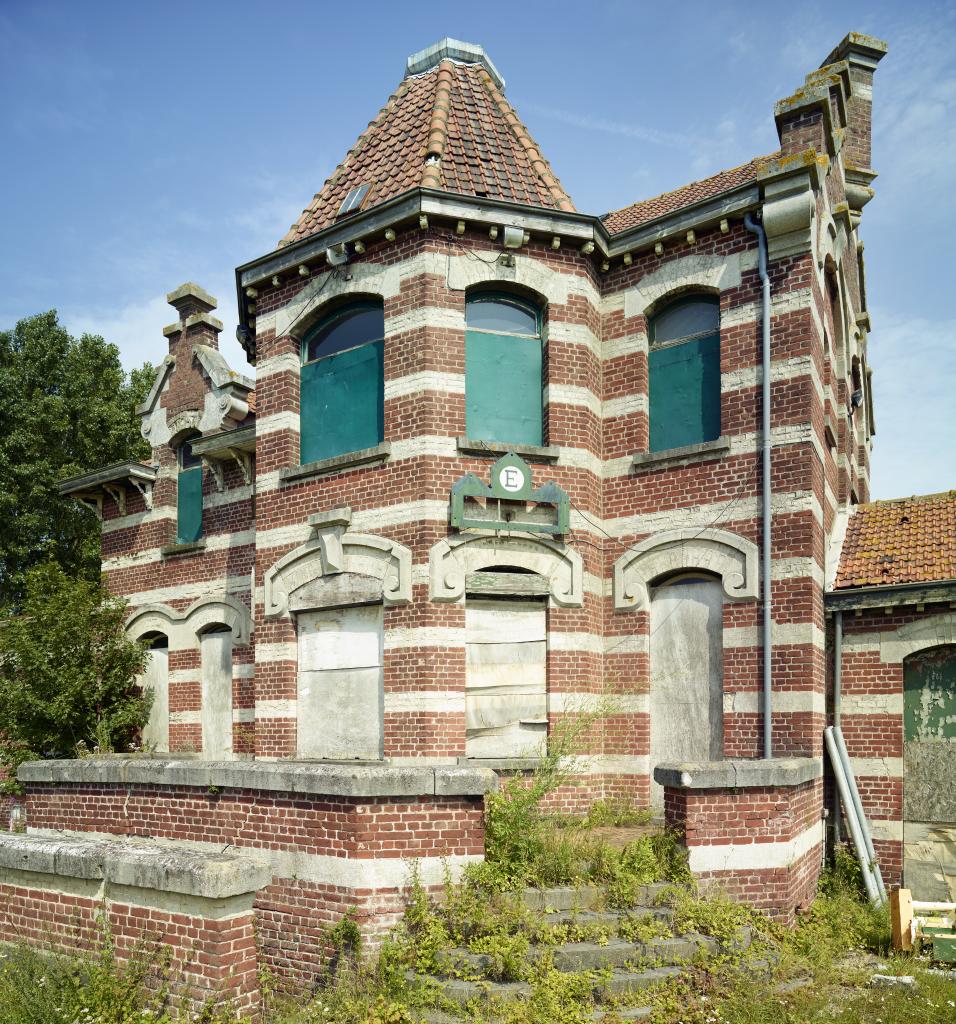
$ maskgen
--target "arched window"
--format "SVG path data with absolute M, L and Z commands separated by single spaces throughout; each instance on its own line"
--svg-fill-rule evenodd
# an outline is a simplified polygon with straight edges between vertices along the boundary
M 384 355 L 384 311 L 381 302 L 361 302 L 339 309 L 312 329 L 303 340 L 300 401 L 300 459 L 303 464 L 375 446 L 384 439 L 383 359 Z
M 542 392 L 542 348 L 540 311 L 531 303 L 511 295 L 487 292 L 470 295 L 466 303 L 465 369 L 466 373 L 466 432 L 469 439 L 515 444 L 539 445 L 543 443 Z
M 649 372 L 649 449 L 654 452 L 715 440 L 720 436 L 720 356 L 719 303 L 716 297 L 695 295 L 682 298 L 662 308 L 650 321 Z
M 202 536 L 202 514 L 203 510 L 202 487 L 203 472 L 201 459 L 192 452 L 192 444 L 200 435 L 195 434 L 182 441 L 178 449 L 177 524 L 177 543 L 191 543 L 199 540 Z

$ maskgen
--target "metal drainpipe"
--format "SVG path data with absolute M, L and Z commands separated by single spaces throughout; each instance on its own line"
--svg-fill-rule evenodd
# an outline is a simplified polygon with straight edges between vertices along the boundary
M 838 733 L 841 729 L 842 667 L 842 644 L 843 640 L 842 611 L 837 609 L 834 613 L 834 686 L 833 695 L 834 703 L 833 724 Z M 836 793 L 835 810 L 833 826 L 834 849 L 841 843 L 841 813 L 839 792 Z
M 762 285 L 762 466 L 763 490 L 762 513 L 762 571 L 763 615 L 763 757 L 768 759 L 772 758 L 772 627 L 771 604 L 771 501 L 772 495 L 770 447 L 771 351 L 771 331 L 770 327 L 771 297 L 766 235 L 762 225 L 748 212 L 743 220 L 747 229 L 757 235 L 759 251 L 758 267 Z

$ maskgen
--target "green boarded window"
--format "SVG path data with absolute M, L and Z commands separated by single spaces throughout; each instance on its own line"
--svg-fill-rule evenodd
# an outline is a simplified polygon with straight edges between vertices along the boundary
M 178 455 L 177 516 L 177 543 L 192 543 L 202 538 L 202 513 L 203 509 L 202 488 L 203 471 L 201 461 L 192 451 L 192 439 L 182 442 L 179 448 Z
M 650 345 L 648 362 L 649 390 L 650 451 L 655 452 L 717 439 L 720 435 L 720 344 L 718 299 L 705 296 L 692 296 L 670 304 L 653 317 L 650 324 Z
M 482 293 L 469 297 L 466 307 L 465 367 L 466 371 L 466 433 L 469 438 L 503 443 L 543 445 L 542 386 L 542 347 L 539 311 L 531 304 L 512 296 L 489 293 Z
M 323 321 L 303 340 L 300 401 L 300 459 L 303 464 L 375 446 L 383 440 L 384 434 L 384 312 L 381 303 L 360 303 L 345 307 Z

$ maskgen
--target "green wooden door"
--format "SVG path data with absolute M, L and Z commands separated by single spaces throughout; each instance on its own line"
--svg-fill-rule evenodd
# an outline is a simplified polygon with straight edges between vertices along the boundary
M 649 391 L 650 451 L 660 451 L 717 439 L 720 434 L 720 344 L 719 333 L 658 348 L 652 347 L 649 352 Z
M 303 464 L 375 446 L 384 439 L 384 401 L 383 397 L 384 343 L 379 341 L 338 353 L 303 365 L 301 371 L 300 457 Z
M 542 394 L 542 343 L 540 339 L 468 330 L 465 341 L 466 381 L 466 433 L 469 438 L 515 444 L 539 445 L 543 443 Z
M 931 648 L 912 655 L 904 663 L 904 764 L 903 797 L 904 884 L 913 891 L 914 899 L 951 902 L 956 900 L 956 645 Z

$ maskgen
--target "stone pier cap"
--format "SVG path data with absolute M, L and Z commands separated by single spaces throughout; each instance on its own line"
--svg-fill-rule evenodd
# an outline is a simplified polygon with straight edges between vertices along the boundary
M 125 839 L 111 840 L 73 836 L 43 836 L 31 834 L 0 833 L 0 878 L 5 871 L 26 872 L 100 881 L 116 886 L 163 891 L 216 900 L 253 893 L 270 882 L 273 872 L 267 864 L 239 853 L 198 851 L 159 845 L 146 840 Z
M 659 784 L 670 788 L 697 790 L 702 789 L 728 789 L 797 786 L 822 777 L 822 760 L 817 758 L 773 758 L 769 759 L 745 759 L 702 762 L 671 762 L 659 763 L 654 769 L 654 779 Z
M 307 795 L 365 799 L 381 797 L 481 796 L 498 788 L 498 776 L 491 769 L 479 766 L 398 766 L 375 764 L 320 763 L 296 761 L 210 761 L 117 756 L 79 759 L 34 761 L 21 764 L 17 773 L 18 782 L 27 784 L 132 785 L 192 787 L 206 789 L 236 789 L 273 791 Z

